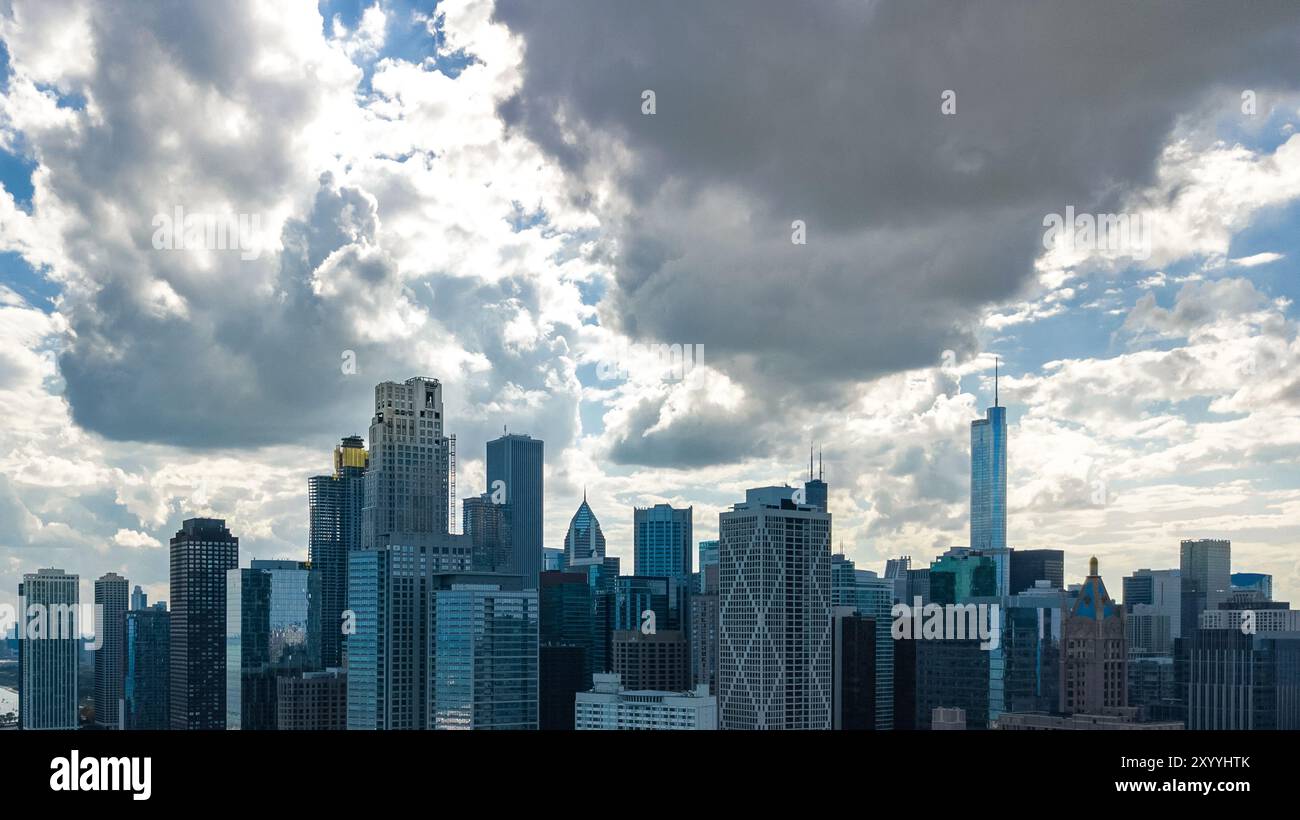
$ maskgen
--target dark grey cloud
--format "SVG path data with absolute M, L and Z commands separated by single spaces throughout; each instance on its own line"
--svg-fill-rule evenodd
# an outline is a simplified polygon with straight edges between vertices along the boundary
M 625 198 L 602 215 L 615 253 L 615 285 L 602 305 L 604 322 L 640 339 L 706 344 L 711 360 L 772 408 L 841 403 L 844 383 L 937 362 L 945 349 L 972 352 L 981 309 L 1014 296 L 1032 276 L 1046 213 L 1112 209 L 1132 190 L 1151 181 L 1160 151 L 1181 118 L 1195 110 L 1237 111 L 1242 89 L 1293 89 L 1300 80 L 1300 11 L 1290 4 L 834 2 L 614 2 L 590 0 L 542 4 L 500 0 L 496 16 L 526 40 L 525 83 L 501 113 L 572 172 L 577 198 L 611 175 Z M 807 221 L 807 246 L 790 244 L 792 220 Z M 642 115 L 642 90 L 655 90 L 657 113 Z M 956 115 L 941 113 L 941 93 L 956 91 Z M 627 149 L 614 164 L 605 145 Z
M 758 456 L 769 451 L 771 444 L 767 430 L 756 424 L 737 424 L 734 416 L 717 411 L 697 411 L 663 430 L 650 431 L 659 420 L 663 407 L 662 397 L 644 398 L 633 408 L 625 425 L 615 436 L 608 449 L 608 457 L 615 464 L 669 468 L 690 469 L 731 462 L 749 456 Z

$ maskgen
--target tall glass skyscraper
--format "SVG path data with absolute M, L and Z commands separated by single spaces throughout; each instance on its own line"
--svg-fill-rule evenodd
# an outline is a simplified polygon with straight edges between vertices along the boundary
M 596 641 L 604 641 L 604 633 L 596 630 L 594 593 L 584 572 L 546 571 L 539 576 L 539 729 L 573 728 L 574 698 L 575 692 L 591 690 Z
M 170 639 L 170 617 L 165 604 L 160 602 L 149 608 L 133 609 L 125 615 L 124 728 L 130 730 L 166 730 L 170 723 L 169 709 L 170 669 L 169 645 Z
M 891 580 L 878 577 L 875 572 L 866 570 L 854 570 L 857 595 L 857 610 L 859 615 L 872 619 L 875 626 L 875 663 L 876 685 L 875 721 L 877 730 L 892 730 L 894 721 L 893 691 L 894 669 L 894 643 L 891 630 L 894 584 Z
M 544 442 L 526 435 L 508 434 L 488 442 L 486 451 L 487 493 L 490 498 L 502 487 L 506 493 L 504 499 L 493 499 L 511 506 L 511 561 L 508 567 L 498 570 L 522 576 L 525 589 L 537 589 L 538 577 L 543 565 L 543 540 Z
M 891 730 L 894 726 L 894 643 L 891 630 L 895 585 L 894 579 L 880 578 L 874 571 L 857 569 L 853 561 L 841 554 L 831 556 L 830 574 L 833 606 L 853 612 L 872 621 L 874 654 L 872 665 L 874 693 L 873 728 L 880 730 Z
M 230 729 L 274 729 L 276 725 L 277 676 L 318 670 L 320 665 L 319 628 L 321 593 L 320 574 L 308 564 L 293 561 L 253 560 L 248 569 L 233 569 L 227 573 L 227 685 L 226 726 Z
M 186 520 L 170 542 L 170 593 L 172 600 L 170 647 L 170 712 L 172 729 L 224 729 L 226 724 L 226 589 L 227 571 L 238 566 L 238 540 L 220 519 L 195 518 Z
M 355 632 L 347 637 L 347 729 L 427 729 L 430 676 L 429 608 L 438 573 L 465 573 L 470 569 L 470 550 L 456 546 L 421 544 L 392 544 L 349 553 L 349 606 L 355 617 Z
M 36 617 L 25 616 L 26 633 L 20 641 L 19 654 L 19 724 L 22 729 L 78 729 L 78 659 L 80 635 L 79 610 L 79 577 L 56 568 L 48 568 L 24 575 L 18 591 L 20 610 L 26 614 L 33 605 L 43 607 Z
M 1229 601 L 1231 586 L 1230 570 L 1231 562 L 1231 541 L 1224 539 L 1198 539 L 1180 541 L 1180 584 L 1181 600 L 1180 635 L 1191 637 L 1199 627 L 1199 616 L 1204 610 L 1217 610 L 1220 604 Z
M 361 436 L 348 436 L 334 449 L 334 473 L 309 478 L 308 496 L 309 502 L 308 556 L 312 566 L 320 572 L 321 594 L 320 648 L 322 666 L 337 667 L 342 664 L 342 613 L 347 607 L 347 554 L 361 547 L 362 519 L 365 478 L 368 456 Z
M 658 504 L 649 508 L 634 508 L 634 571 L 637 576 L 655 576 L 668 578 L 670 583 L 669 598 L 671 624 L 659 623 L 659 628 L 689 630 L 689 599 L 693 569 L 693 507 L 675 508 L 667 504 Z
M 1182 592 L 1181 571 L 1177 569 L 1155 570 L 1144 568 L 1122 579 L 1123 604 L 1127 616 L 1133 616 L 1136 606 L 1144 605 L 1151 607 L 1154 615 L 1168 617 L 1170 640 L 1182 637 Z
M 1006 549 L 1007 435 L 1005 409 L 997 404 L 995 384 L 995 405 L 986 409 L 986 418 L 971 421 L 971 459 L 970 548 L 975 549 Z
M 445 575 L 437 578 L 428 631 L 433 645 L 429 663 L 434 668 L 429 694 L 429 729 L 538 729 L 538 591 L 522 590 L 519 576 L 485 575 Z
M 572 518 L 565 539 L 566 564 L 571 568 L 589 564 L 600 564 L 605 560 L 606 542 L 598 520 L 589 506 L 584 493 L 584 499 Z
M 693 507 L 675 508 L 667 504 L 658 504 L 649 508 L 634 508 L 634 571 L 636 575 L 670 577 L 687 584 L 693 571 L 692 543 Z
M 95 653 L 94 703 L 96 724 L 114 729 L 121 728 L 121 715 L 123 671 L 123 640 L 124 618 L 128 608 L 129 584 L 126 578 L 110 572 L 96 580 L 94 588 L 95 603 L 98 608 L 96 630 L 100 647 Z

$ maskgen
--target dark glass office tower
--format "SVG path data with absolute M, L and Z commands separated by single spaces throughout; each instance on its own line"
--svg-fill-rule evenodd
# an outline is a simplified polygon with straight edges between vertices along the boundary
M 512 569 L 515 565 L 512 546 L 513 536 L 513 510 L 509 503 L 494 503 L 489 492 L 479 496 L 463 499 L 464 534 L 471 543 L 472 569 L 476 572 L 502 573 L 513 574 Z
M 1191 636 L 1199 627 L 1199 615 L 1206 610 L 1217 610 L 1220 604 L 1229 601 L 1231 586 L 1230 572 L 1231 558 L 1231 541 L 1224 539 L 1181 540 L 1180 549 L 1180 572 L 1181 602 L 1180 635 Z
M 170 542 L 170 589 L 172 609 L 170 624 L 170 723 L 172 729 L 224 729 L 226 724 L 226 589 L 227 571 L 238 566 L 238 540 L 220 519 L 195 518 L 186 520 Z
M 543 562 L 543 534 L 544 442 L 526 435 L 508 434 L 487 443 L 486 452 L 487 492 L 493 500 L 510 505 L 512 513 L 511 565 L 504 571 L 522 576 L 525 589 L 536 589 Z M 504 499 L 497 494 L 504 489 Z
M 975 549 L 1002 549 L 1006 547 L 1007 439 L 1005 409 L 998 404 L 995 374 L 995 405 L 986 409 L 986 418 L 971 421 L 971 459 L 970 548 Z
M 123 690 L 124 694 L 124 728 L 130 730 L 165 730 L 170 726 L 169 703 L 170 679 L 170 615 L 162 602 L 150 608 L 130 610 L 125 616 L 125 661 Z
M 915 730 L 917 726 L 917 644 L 921 642 L 913 638 L 902 638 L 893 641 L 894 656 L 893 661 L 893 730 Z
M 584 649 L 584 680 L 582 692 L 591 688 L 593 644 L 596 639 L 593 591 L 584 572 L 544 572 L 539 577 L 539 641 L 542 646 L 573 645 Z
M 1179 642 L 1185 649 L 1185 687 L 1179 687 L 1186 695 L 1186 727 L 1191 730 L 1300 730 L 1300 634 L 1294 621 L 1271 624 L 1253 634 L 1244 634 L 1240 612 L 1222 612 L 1212 623 L 1189 632 L 1190 638 Z
M 449 532 L 450 446 L 444 427 L 442 388 L 438 379 L 414 377 L 402 383 L 384 382 L 375 387 L 375 411 L 369 431 L 369 465 L 365 473 L 365 486 L 362 513 L 362 547 L 370 549 L 390 544 L 426 543 Z
M 227 675 L 226 727 L 230 729 L 275 729 L 277 722 L 277 678 L 318 670 L 320 662 L 319 635 L 321 588 L 320 575 L 311 565 L 294 561 L 254 560 L 247 569 L 232 569 L 227 575 L 226 671 Z
M 539 686 L 538 728 L 542 730 L 573 730 L 575 723 L 575 704 L 577 692 L 591 691 L 591 673 L 587 671 L 588 661 L 586 649 L 580 645 L 544 644 L 538 650 Z
M 123 697 L 124 651 L 123 644 L 125 615 L 128 609 L 129 585 L 126 579 L 114 573 L 108 573 L 95 581 L 94 589 L 95 603 L 98 607 L 96 629 L 100 647 L 95 653 L 94 693 L 95 723 L 110 728 L 121 728 L 121 704 Z
M 876 698 L 876 625 L 874 619 L 856 614 L 856 609 L 849 607 L 835 607 L 833 624 L 833 670 L 834 692 L 832 719 L 832 728 L 846 730 L 874 730 L 876 726 L 875 706 Z
M 675 630 L 681 628 L 676 622 L 671 600 L 672 580 L 662 577 L 633 576 L 619 576 L 613 579 L 614 605 L 612 629 L 617 630 L 640 630 L 648 612 L 653 612 L 655 630 Z
M 334 473 L 308 478 L 309 515 L 308 556 L 313 567 L 320 572 L 321 596 L 321 625 L 320 644 L 322 666 L 335 667 L 342 665 L 342 613 L 347 607 L 347 553 L 361 547 L 362 513 L 364 502 L 365 471 L 368 463 L 368 455 L 361 436 L 348 436 L 334 449 Z
M 936 708 L 959 708 L 965 711 L 968 729 L 988 729 L 990 718 L 990 673 L 991 653 L 982 649 L 978 639 L 910 640 L 908 648 L 915 653 L 915 729 L 931 730 L 933 713 Z
M 1015 549 L 1010 554 L 1010 587 L 1009 594 L 1016 595 L 1033 588 L 1038 580 L 1047 580 L 1053 589 L 1064 589 L 1064 550 L 1044 549 L 1033 549 L 1029 550 Z

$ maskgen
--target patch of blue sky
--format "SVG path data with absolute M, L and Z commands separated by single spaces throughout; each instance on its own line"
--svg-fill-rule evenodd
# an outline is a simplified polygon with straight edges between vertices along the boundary
M 513 201 L 513 212 L 509 220 L 512 230 L 517 233 L 537 227 L 544 226 L 547 221 L 547 214 L 543 208 L 538 208 L 532 211 L 528 211 L 521 202 Z
M 78 111 L 83 111 L 87 103 L 85 95 L 80 92 L 72 91 L 66 91 L 52 84 L 36 84 L 37 90 L 43 94 L 55 96 L 57 107 Z
M 34 268 L 17 252 L 4 251 L 0 253 L 0 283 L 22 296 L 29 304 L 47 313 L 53 312 L 55 306 L 54 301 L 59 294 L 59 287 Z
M 428 0 L 389 0 L 383 4 L 386 21 L 383 48 L 371 59 L 359 60 L 364 75 L 359 90 L 363 95 L 372 93 L 371 83 L 375 66 L 385 58 L 420 64 L 454 78 L 477 60 L 474 56 L 461 51 L 444 54 L 438 52 L 445 47 L 445 36 L 436 22 L 437 4 Z M 374 5 L 377 0 L 321 0 L 318 7 L 322 16 L 323 33 L 328 37 L 335 34 L 335 21 L 350 32 L 358 29 L 366 10 Z
M 1256 214 L 1250 225 L 1234 236 L 1230 246 L 1229 257 L 1233 259 L 1247 258 L 1263 253 L 1280 253 L 1284 258 L 1250 267 L 1230 266 L 1226 273 L 1250 278 L 1261 290 L 1273 297 L 1286 296 L 1292 302 L 1287 315 L 1296 316 L 1296 302 L 1300 300 L 1300 277 L 1296 276 L 1296 267 L 1300 260 L 1300 203 L 1292 203 L 1286 206 L 1270 209 Z
M 10 70 L 10 59 L 7 44 L 0 40 L 0 93 L 8 93 Z
M 1295 96 L 1280 97 L 1260 88 L 1255 96 L 1255 111 L 1253 115 L 1242 112 L 1239 106 L 1232 108 L 1215 122 L 1215 135 L 1228 144 L 1239 144 L 1253 151 L 1271 153 L 1290 138 L 1300 126 L 1300 115 L 1297 111 L 1297 100 Z
M 32 176 L 38 165 L 36 161 L 19 150 L 13 151 L 0 150 L 0 184 L 13 198 L 17 206 L 30 214 L 34 192 Z
M 583 435 L 601 435 L 604 431 L 604 415 L 609 409 L 604 402 L 583 400 L 579 402 L 580 421 Z M 584 384 L 588 383 L 583 379 Z

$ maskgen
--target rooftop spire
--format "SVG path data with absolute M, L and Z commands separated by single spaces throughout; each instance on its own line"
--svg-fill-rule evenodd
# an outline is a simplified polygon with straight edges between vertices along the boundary
M 999 407 L 998 386 L 998 373 L 999 357 L 995 356 L 995 407 Z

